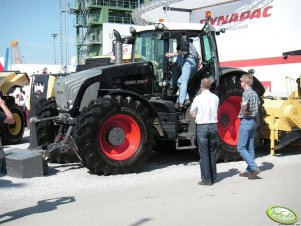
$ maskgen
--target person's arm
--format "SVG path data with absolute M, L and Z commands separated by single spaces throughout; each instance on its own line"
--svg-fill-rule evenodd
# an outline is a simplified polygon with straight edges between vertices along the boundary
M 247 110 L 247 102 L 245 102 L 243 101 L 241 105 L 242 114 L 246 117 L 250 115 L 250 114 Z
M 169 52 L 164 55 L 169 58 L 171 57 L 175 57 L 178 56 L 178 52 L 170 53 Z
M 193 112 L 190 111 L 190 112 L 191 118 L 195 119 L 197 114 L 195 111 L 191 111 Z
M 183 55 L 183 52 L 181 50 L 177 50 L 179 51 L 171 53 L 169 52 L 164 55 L 169 58 L 172 57 L 176 57 L 180 55 Z
M 190 115 L 194 120 L 196 118 L 197 112 L 197 107 L 196 107 L 194 102 L 192 102 L 190 111 Z
M 3 111 L 6 116 L 6 120 L 5 118 L 4 123 L 10 124 L 14 124 L 15 122 L 15 120 L 12 113 L 7 107 L 4 100 L 2 100 L 1 96 L 0 99 L 0 107 L 1 107 Z

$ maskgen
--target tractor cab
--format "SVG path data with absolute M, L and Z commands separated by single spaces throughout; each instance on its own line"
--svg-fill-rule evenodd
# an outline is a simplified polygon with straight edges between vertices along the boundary
M 205 25 L 199 24 L 169 23 L 160 23 L 137 28 L 131 27 L 130 31 L 133 37 L 124 39 L 125 42 L 133 44 L 132 53 L 132 62 L 151 62 L 154 69 L 154 76 L 155 76 L 153 88 L 154 93 L 162 93 L 163 99 L 174 99 L 178 89 L 177 84 L 178 77 L 174 76 L 175 70 L 181 70 L 182 65 L 178 64 L 177 56 L 173 57 L 166 57 L 166 53 L 175 53 L 179 50 L 189 50 L 189 43 L 192 43 L 195 47 L 199 56 L 197 64 L 197 72 L 190 76 L 191 85 L 188 91 L 190 96 L 194 97 L 199 89 L 200 80 L 204 77 L 211 77 L 216 81 L 218 81 L 217 70 L 219 62 L 216 47 L 214 32 L 213 28 L 207 22 Z

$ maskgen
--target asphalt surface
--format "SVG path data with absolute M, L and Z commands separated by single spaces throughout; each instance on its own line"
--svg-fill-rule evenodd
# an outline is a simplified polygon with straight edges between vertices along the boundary
M 268 155 L 268 150 L 262 150 L 257 153 L 256 161 L 262 171 L 258 179 L 252 180 L 239 177 L 238 173 L 246 167 L 243 161 L 217 164 L 218 174 L 217 183 L 212 186 L 201 186 L 197 184 L 200 179 L 199 165 L 197 157 L 191 152 L 179 152 L 168 154 L 161 154 L 155 153 L 147 162 L 141 173 L 115 176 L 97 176 L 89 173 L 87 169 L 76 163 L 65 165 L 49 164 L 49 176 L 22 179 L 5 176 L 0 177 L 0 224 L 5 225 L 40 226 L 67 225 L 74 226 L 81 225 L 146 226 L 169 225 L 174 226 L 181 225 L 185 226 L 204 225 L 251 225 L 279 225 L 267 216 L 266 211 L 269 207 L 277 205 L 293 209 L 300 218 L 301 210 L 301 197 L 300 193 L 301 183 L 301 150 L 281 151 L 275 156 Z M 26 132 L 22 144 L 5 147 L 5 151 L 15 147 L 24 148 L 28 146 L 28 131 Z

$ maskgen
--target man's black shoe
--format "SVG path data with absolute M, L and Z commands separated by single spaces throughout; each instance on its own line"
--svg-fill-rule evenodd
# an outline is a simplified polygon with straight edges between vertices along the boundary
M 214 184 L 211 182 L 199 181 L 198 184 L 201 185 L 209 185 L 210 186 Z

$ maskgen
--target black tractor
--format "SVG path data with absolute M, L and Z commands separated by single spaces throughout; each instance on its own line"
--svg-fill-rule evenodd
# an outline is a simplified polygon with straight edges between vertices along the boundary
M 173 59 L 165 57 L 165 52 L 176 52 L 177 45 L 188 45 L 191 41 L 197 49 L 201 59 L 198 71 L 189 78 L 188 89 L 191 103 L 198 93 L 201 79 L 206 77 L 213 79 L 212 91 L 220 97 L 220 105 L 218 113 L 218 160 L 231 161 L 238 156 L 236 149 L 239 121 L 237 117 L 239 112 L 242 93 L 240 82 L 241 75 L 248 72 L 234 68 L 220 67 L 215 37 L 220 31 L 216 31 L 208 23 L 204 24 L 159 23 L 141 27 L 131 28 L 131 36 L 122 39 L 119 33 L 114 30 L 115 38 L 115 55 L 116 63 L 81 71 L 57 80 L 55 87 L 55 97 L 48 100 L 43 109 L 39 111 L 37 118 L 32 118 L 32 135 L 38 139 L 32 141 L 31 146 L 42 146 L 51 162 L 72 162 L 78 159 L 93 173 L 106 175 L 138 172 L 150 155 L 153 149 L 196 149 L 195 122 L 190 119 L 188 106 L 179 109 L 174 106 L 177 100 L 176 89 L 172 84 L 172 71 L 174 63 Z M 122 44 L 132 44 L 132 62 L 126 64 L 122 64 Z M 260 82 L 255 78 L 254 89 L 261 97 L 264 93 L 264 89 Z

